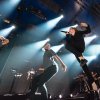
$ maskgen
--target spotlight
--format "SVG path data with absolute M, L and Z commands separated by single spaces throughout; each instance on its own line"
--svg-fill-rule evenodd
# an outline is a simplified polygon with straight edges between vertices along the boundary
M 47 38 L 46 41 L 49 42 L 50 40 L 50 38 Z
M 99 36 L 95 35 L 92 37 L 96 38 Z
M 73 94 L 70 94 L 70 97 L 73 97 Z
M 51 94 L 49 98 L 52 99 L 52 98 Z
M 14 25 L 13 24 L 11 28 L 14 29 L 17 27 Z
M 57 53 L 58 51 L 59 53 L 59 51 L 63 46 L 64 48 L 64 44 L 59 45 L 53 46 L 50 48 Z
M 16 28 L 17 27 L 13 25 L 8 28 L 0 30 L 0 35 L 1 35 L 5 37 L 6 37 L 10 34 L 12 30 Z
M 60 100 L 62 97 L 61 93 L 59 96 Z
M 61 47 L 64 47 L 64 44 L 61 44 Z
M 64 18 L 64 15 L 60 15 L 60 18 Z
M 92 35 L 94 36 L 86 37 L 85 36 L 85 40 L 86 46 L 90 44 L 90 43 L 99 36 L 95 35 Z

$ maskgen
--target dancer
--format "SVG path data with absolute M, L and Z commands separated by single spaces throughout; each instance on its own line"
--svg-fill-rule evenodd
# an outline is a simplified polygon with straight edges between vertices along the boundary
M 66 68 L 66 66 L 57 54 L 52 50 L 49 48 L 51 47 L 49 43 L 46 43 L 43 48 L 44 48 L 45 51 L 43 56 L 43 60 L 44 72 L 33 79 L 31 89 L 32 90 L 28 93 L 32 95 L 34 94 L 38 87 L 40 89 L 44 96 L 45 94 L 47 100 L 48 95 L 47 90 L 45 84 L 47 81 L 48 81 L 57 73 L 58 69 L 58 63 L 57 65 L 58 61 L 60 63 L 63 70 L 66 71 L 67 66 Z
M 86 62 L 87 64 L 87 61 L 84 57 L 82 53 L 83 53 L 85 49 L 85 45 L 84 36 L 89 33 L 91 32 L 90 26 L 86 23 L 83 23 L 83 22 L 79 24 L 79 28 L 80 26 L 81 30 L 76 29 L 78 28 L 71 27 L 68 32 L 64 31 L 60 31 L 63 32 L 66 34 L 66 43 L 65 48 L 74 54 L 80 64 L 80 65 L 84 71 L 87 76 L 89 80 L 90 89 L 92 90 L 93 89 L 92 86 L 93 81 L 94 83 L 94 78 L 93 78 L 91 73 L 89 69 L 88 68 Z

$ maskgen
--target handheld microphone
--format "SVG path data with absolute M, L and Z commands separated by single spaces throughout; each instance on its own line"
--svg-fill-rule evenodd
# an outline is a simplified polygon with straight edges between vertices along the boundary
M 62 31 L 60 32 L 67 33 L 67 31 L 66 31 Z
M 67 31 L 61 31 L 61 32 L 69 34 L 69 32 Z

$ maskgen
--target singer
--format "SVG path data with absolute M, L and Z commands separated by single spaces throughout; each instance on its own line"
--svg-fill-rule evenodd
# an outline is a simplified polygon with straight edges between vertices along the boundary
M 68 32 L 64 31 L 60 31 L 63 32 L 66 34 L 66 43 L 65 48 L 74 54 L 76 58 L 80 64 L 80 65 L 84 71 L 87 76 L 89 80 L 90 91 L 91 90 L 93 90 L 92 85 L 94 81 L 94 78 L 93 78 L 91 73 L 89 69 L 88 68 L 87 63 L 86 65 L 87 61 L 83 56 L 82 53 L 83 53 L 85 49 L 85 45 L 84 36 L 89 33 L 91 32 L 90 26 L 86 23 L 80 23 L 78 26 L 78 28 L 71 27 Z M 79 26 L 81 28 L 82 29 L 78 30 Z
M 79 27 L 80 26 L 82 28 L 84 28 L 84 31 L 81 30 L 81 31 L 76 28 L 72 27 L 70 28 L 68 32 L 64 31 L 60 31 L 63 32 L 66 34 L 66 43 L 65 48 L 74 54 L 81 66 L 85 66 L 83 65 L 87 63 L 87 60 L 83 57 L 82 53 L 84 52 L 85 48 L 85 46 L 84 35 L 90 33 L 91 32 L 90 27 L 88 24 L 84 23 L 80 23 Z

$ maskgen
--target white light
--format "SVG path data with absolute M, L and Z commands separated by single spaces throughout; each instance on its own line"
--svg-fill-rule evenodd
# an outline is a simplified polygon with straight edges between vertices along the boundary
M 52 98 L 51 94 L 49 98 L 51 99 Z
M 62 97 L 61 93 L 59 96 L 60 100 Z
M 16 28 L 14 25 L 10 27 L 5 29 L 0 30 L 0 35 L 1 35 L 5 37 L 6 37 L 10 34 L 12 30 Z
M 70 94 L 70 97 L 73 97 L 73 94 Z
M 85 42 L 86 46 L 90 44 L 96 37 L 97 39 L 97 35 L 92 35 L 94 36 L 86 37 L 85 38 Z
M 88 64 L 89 64 L 98 57 L 95 55 L 91 56 L 85 56 L 86 59 L 88 59 Z
M 14 25 L 10 28 L 15 29 L 17 27 Z
M 0 5 L 1 9 L 1 14 L 2 12 L 4 16 L 5 14 L 5 17 L 12 13 L 12 12 L 17 6 L 20 2 L 22 0 L 4 0 L 4 2 Z
M 47 38 L 46 41 L 49 42 L 50 40 L 50 38 Z
M 64 18 L 64 16 L 62 15 L 59 17 Z
M 55 27 L 59 21 L 63 18 L 63 15 L 60 16 L 54 19 L 47 22 L 47 26 L 51 29 Z
M 100 53 L 100 45 L 98 44 L 94 45 L 90 45 L 87 49 L 85 53 L 90 56 L 98 56 Z
M 60 44 L 62 45 L 52 46 L 51 48 L 53 51 L 57 53 L 63 46 L 64 48 L 64 44 Z

